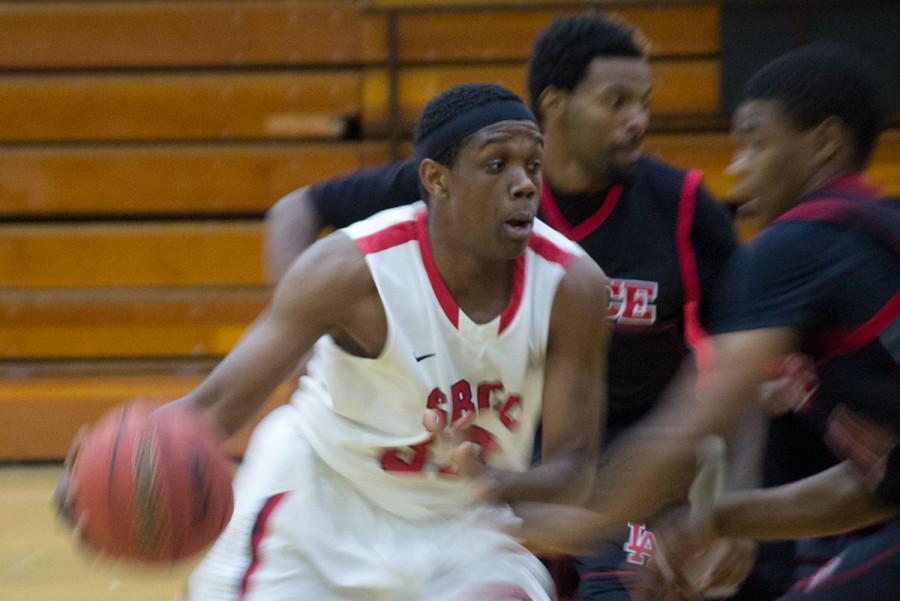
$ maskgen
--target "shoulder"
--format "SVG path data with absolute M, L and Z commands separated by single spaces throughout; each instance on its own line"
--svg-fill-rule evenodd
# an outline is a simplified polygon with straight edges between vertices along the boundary
M 559 264 L 566 268 L 578 258 L 587 255 L 580 245 L 570 240 L 560 233 L 538 219 L 535 219 L 531 239 L 528 246 L 530 250 L 545 260 Z
M 381 251 L 396 245 L 417 239 L 417 215 L 422 211 L 426 210 L 426 206 L 422 201 L 411 204 L 384 210 L 366 219 L 359 221 L 339 230 L 358 245 L 364 254 Z
M 342 311 L 352 310 L 355 302 L 367 297 L 376 290 L 363 254 L 356 242 L 341 232 L 335 232 L 317 241 L 297 258 L 276 289 L 273 305 L 289 311 L 303 304 L 304 314 L 313 309 L 337 319 Z

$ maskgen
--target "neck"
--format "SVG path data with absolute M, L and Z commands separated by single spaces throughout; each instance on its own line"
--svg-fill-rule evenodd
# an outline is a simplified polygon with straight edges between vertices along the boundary
M 501 313 L 508 303 L 513 284 L 514 260 L 504 259 L 492 259 L 470 251 L 471 243 L 461 243 L 448 232 L 449 228 L 436 228 L 431 214 L 428 223 L 429 246 L 438 272 L 456 304 L 476 323 L 488 323 Z
M 801 197 L 805 197 L 823 188 L 833 181 L 839 178 L 856 172 L 857 171 L 843 164 L 838 166 L 827 166 L 813 174 L 806 183 L 801 192 Z
M 554 189 L 567 194 L 598 193 L 608 188 L 611 182 L 608 174 L 599 174 L 591 170 L 569 152 L 562 143 L 553 144 L 554 138 L 548 135 L 545 139 L 544 164 L 544 175 L 547 180 L 552 183 Z

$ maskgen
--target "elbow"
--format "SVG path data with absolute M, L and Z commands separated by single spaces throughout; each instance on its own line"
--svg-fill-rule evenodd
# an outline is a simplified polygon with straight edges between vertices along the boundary
M 271 283 L 277 282 L 288 270 L 296 257 L 316 240 L 322 228 L 321 218 L 306 186 L 288 194 L 273 205 L 267 212 L 265 218 L 265 253 L 267 275 Z

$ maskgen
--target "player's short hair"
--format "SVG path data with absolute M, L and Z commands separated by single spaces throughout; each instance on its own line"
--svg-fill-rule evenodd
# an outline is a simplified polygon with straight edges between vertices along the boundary
M 819 42 L 805 46 L 779 57 L 754 74 L 744 87 L 740 99 L 741 103 L 756 100 L 775 100 L 794 124 L 803 130 L 814 127 L 830 117 L 837 117 L 853 132 L 855 157 L 860 169 L 867 163 L 882 128 L 886 113 L 878 81 L 866 60 L 853 49 L 840 44 Z
M 614 17 L 602 18 L 596 15 L 579 15 L 555 20 L 539 34 L 534 44 L 528 66 L 527 82 L 530 104 L 540 119 L 539 98 L 543 91 L 550 86 L 566 90 L 573 90 L 585 76 L 591 62 L 598 57 L 645 57 L 646 43 L 637 31 Z
M 425 107 L 416 123 L 414 131 L 414 144 L 418 158 L 429 158 L 450 168 L 454 165 L 458 152 L 470 134 L 491 123 L 506 119 L 534 119 L 522 100 L 512 91 L 494 84 L 476 83 L 455 86 L 431 100 Z

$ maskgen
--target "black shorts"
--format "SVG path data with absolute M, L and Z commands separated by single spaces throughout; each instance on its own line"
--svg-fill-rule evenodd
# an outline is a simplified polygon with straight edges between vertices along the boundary
M 594 557 L 576 557 L 576 566 L 580 581 L 575 600 L 580 601 L 631 601 L 626 582 L 637 573 L 641 566 L 646 565 L 652 557 L 656 544 L 654 534 L 643 524 L 630 524 L 623 531 L 622 536 L 605 541 L 600 551 Z
M 827 563 L 811 576 L 797 583 L 780 601 L 883 601 L 900 600 L 900 518 L 895 518 L 877 531 L 846 546 L 842 552 Z

